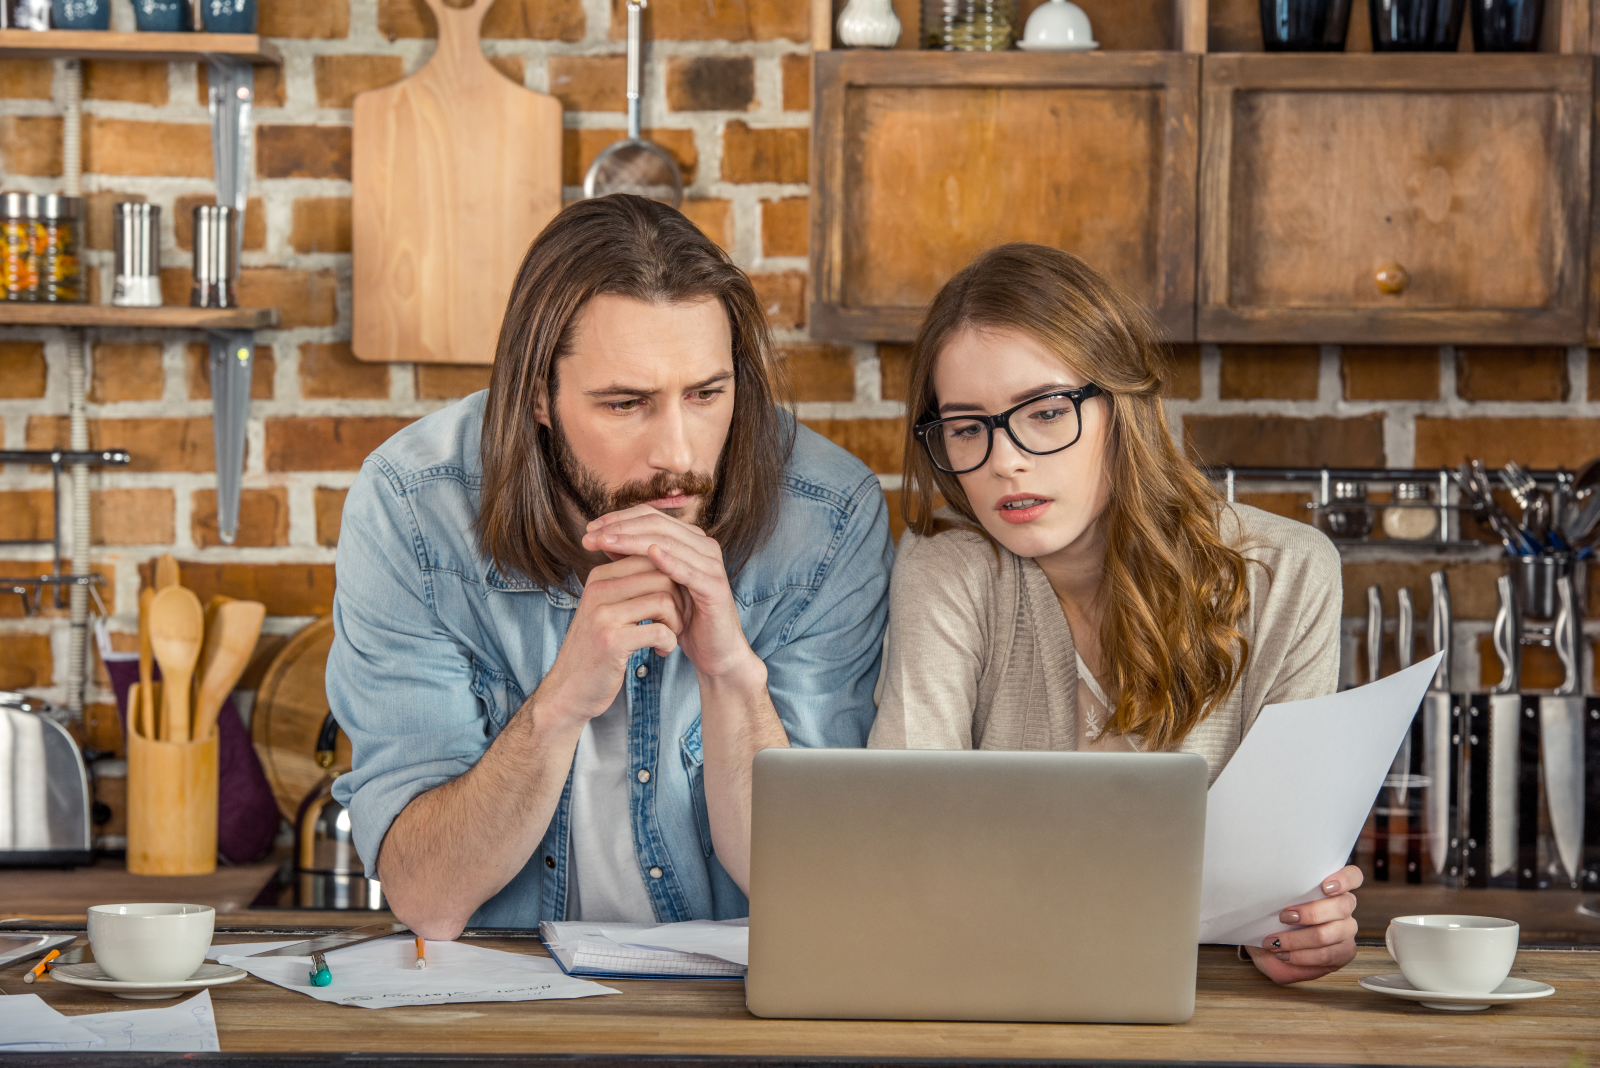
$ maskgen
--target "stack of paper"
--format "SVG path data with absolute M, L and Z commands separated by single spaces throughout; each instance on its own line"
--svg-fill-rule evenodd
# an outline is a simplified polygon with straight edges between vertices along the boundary
M 60 1014 L 35 994 L 0 997 L 0 1054 L 24 1052 L 220 1052 L 209 991 L 204 990 L 184 1002 L 159 1008 L 84 1014 L 70 1017 Z
M 661 925 L 630 923 L 543 922 L 539 930 L 548 950 L 568 975 L 592 978 L 632 979 L 637 978 L 676 979 L 743 978 L 748 965 L 748 919 L 720 921 L 699 920 Z
M 256 957 L 235 955 L 261 952 L 294 944 L 294 941 L 214 946 L 210 954 L 220 963 L 239 967 L 259 978 L 326 1002 L 372 1008 L 450 1003 L 502 1002 L 575 998 L 620 993 L 614 989 L 567 976 L 548 958 L 499 951 L 459 942 L 426 942 L 427 968 L 415 968 L 415 942 L 412 936 L 400 935 L 329 951 L 324 955 L 333 979 L 330 985 L 318 988 L 309 982 L 310 957 Z

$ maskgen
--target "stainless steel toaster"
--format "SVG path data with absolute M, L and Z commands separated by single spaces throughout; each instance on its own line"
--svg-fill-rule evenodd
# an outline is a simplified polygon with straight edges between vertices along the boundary
M 0 867 L 85 865 L 92 861 L 90 788 L 88 774 L 78 747 L 48 703 L 17 693 L 0 690 Z

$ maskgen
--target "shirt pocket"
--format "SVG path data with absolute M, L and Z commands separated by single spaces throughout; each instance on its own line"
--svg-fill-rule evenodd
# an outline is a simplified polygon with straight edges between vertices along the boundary
M 525 696 L 512 678 L 488 667 L 474 657 L 472 664 L 471 689 L 483 708 L 487 719 L 486 736 L 492 738 L 497 736 L 524 702 Z
M 688 732 L 681 738 L 680 749 L 688 780 L 691 803 L 704 855 L 709 858 L 713 852 L 712 839 L 704 783 L 703 755 L 701 731 L 701 720 L 697 718 Z

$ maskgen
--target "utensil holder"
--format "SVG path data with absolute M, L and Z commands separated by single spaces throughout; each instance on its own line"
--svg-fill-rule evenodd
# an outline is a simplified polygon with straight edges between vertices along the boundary
M 215 728 L 205 740 L 190 742 L 160 741 L 149 739 L 139 708 L 141 685 L 136 683 L 129 691 L 128 772 L 127 870 L 132 874 L 161 875 L 209 874 L 215 870 L 217 847 L 219 736 Z M 160 709 L 160 684 L 153 684 L 154 705 Z
M 1527 621 L 1552 621 L 1557 613 L 1557 581 L 1563 577 L 1572 577 L 1576 602 L 1575 609 L 1581 618 L 1585 611 L 1587 586 L 1585 561 L 1564 553 L 1537 556 L 1527 555 L 1518 557 L 1508 564 L 1523 618 Z

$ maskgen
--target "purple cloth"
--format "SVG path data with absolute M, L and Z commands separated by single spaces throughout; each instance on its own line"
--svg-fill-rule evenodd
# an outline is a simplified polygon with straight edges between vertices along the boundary
M 279 829 L 280 817 L 274 795 L 230 694 L 219 715 L 218 854 L 225 862 L 236 865 L 254 862 L 264 856 L 270 849 Z M 127 737 L 127 697 L 131 686 L 138 681 L 138 660 L 114 660 L 106 662 L 124 732 Z M 158 665 L 154 677 L 161 678 Z

